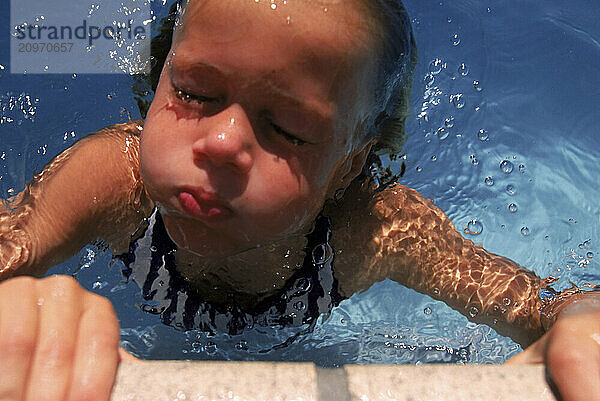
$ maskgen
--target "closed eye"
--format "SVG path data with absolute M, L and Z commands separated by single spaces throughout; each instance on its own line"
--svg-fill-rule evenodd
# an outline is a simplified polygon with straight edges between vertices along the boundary
M 302 146 L 307 144 L 310 143 L 293 135 L 289 133 L 279 126 L 271 122 L 270 124 L 273 129 L 277 134 L 281 136 L 287 141 L 296 146 Z
M 180 100 L 186 103 L 193 104 L 199 104 L 211 102 L 217 102 L 221 99 L 208 97 L 192 94 L 178 88 L 174 88 L 175 96 Z

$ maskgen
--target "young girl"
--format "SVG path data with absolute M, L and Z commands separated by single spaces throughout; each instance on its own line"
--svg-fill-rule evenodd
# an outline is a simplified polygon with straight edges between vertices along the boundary
M 416 55 L 410 24 L 400 3 L 390 0 L 287 2 L 191 0 L 183 9 L 146 120 L 108 127 L 81 140 L 50 163 L 21 194 L 10 200 L 0 214 L 0 259 L 2 278 L 26 274 L 39 276 L 97 238 L 102 238 L 128 267 L 147 298 L 158 301 L 157 311 L 166 323 L 179 327 L 239 333 L 246 324 L 296 325 L 314 322 L 316 317 L 350 295 L 388 277 L 449 304 L 475 322 L 483 322 L 526 346 L 544 334 L 561 314 L 553 329 L 519 359 L 546 363 L 565 400 L 598 397 L 598 359 L 583 360 L 592 345 L 597 351 L 600 316 L 594 296 L 576 291 L 542 302 L 537 293 L 546 283 L 509 260 L 487 252 L 459 235 L 443 212 L 413 190 L 398 184 L 381 185 L 380 177 L 367 174 L 379 154 L 401 145 L 411 73 Z M 0 357 L 9 372 L 0 378 L 0 395 L 17 399 L 67 399 L 108 398 L 118 360 L 118 323 L 107 301 L 83 290 L 67 278 L 14 278 L 0 285 Z

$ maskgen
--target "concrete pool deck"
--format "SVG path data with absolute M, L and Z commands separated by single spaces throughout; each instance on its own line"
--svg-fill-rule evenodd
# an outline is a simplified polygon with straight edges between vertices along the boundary
M 343 401 L 426 400 L 438 401 L 457 400 L 556 400 L 545 379 L 545 367 L 537 365 L 512 366 L 494 365 L 392 365 L 347 365 L 338 369 L 321 369 L 310 363 L 226 362 L 145 361 L 133 363 L 121 363 L 111 401 L 142 401 L 161 400 L 170 401 L 249 400 Z

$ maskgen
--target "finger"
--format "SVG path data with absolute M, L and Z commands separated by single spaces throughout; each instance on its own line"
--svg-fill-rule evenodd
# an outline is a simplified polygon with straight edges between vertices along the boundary
M 79 298 L 83 292 L 72 278 L 65 276 L 54 276 L 38 282 L 39 293 L 41 294 L 39 309 L 40 313 L 37 346 L 31 369 L 26 399 L 31 401 L 62 400 L 68 390 L 75 350 L 79 316 L 81 312 Z
M 35 279 L 27 277 L 18 277 L 0 284 L 0 399 L 21 399 L 24 393 L 29 373 L 29 367 L 35 351 L 38 326 L 38 316 L 37 295 Z
M 565 401 L 584 400 L 593 400 L 600 399 L 600 351 L 598 351 L 600 344 L 596 343 L 592 337 L 581 335 L 585 330 L 576 326 L 559 328 L 557 323 L 552 330 L 556 330 L 548 347 L 546 358 L 549 373 L 554 383 Z
M 141 360 L 139 359 L 124 349 L 120 347 L 119 350 L 119 358 L 120 362 L 136 362 Z
M 543 364 L 545 356 L 544 356 L 548 338 L 549 336 L 545 335 L 532 344 L 522 352 L 512 357 L 505 362 L 505 364 Z
M 119 359 L 119 325 L 111 303 L 107 299 L 94 294 L 88 293 L 84 303 L 84 311 L 80 321 L 74 367 L 74 373 L 68 398 L 69 401 L 90 400 L 108 400 L 114 383 Z

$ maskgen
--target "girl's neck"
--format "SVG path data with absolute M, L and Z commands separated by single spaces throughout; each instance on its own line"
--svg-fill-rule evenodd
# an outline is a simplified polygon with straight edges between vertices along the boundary
M 215 258 L 205 258 L 192 253 L 184 249 L 178 249 L 176 253 L 176 262 L 177 270 L 202 296 L 205 300 L 220 303 L 234 302 L 241 306 L 250 306 L 254 303 L 282 289 L 287 281 L 302 265 L 304 261 L 307 241 L 304 235 L 297 235 L 266 245 L 258 247 L 230 256 Z

